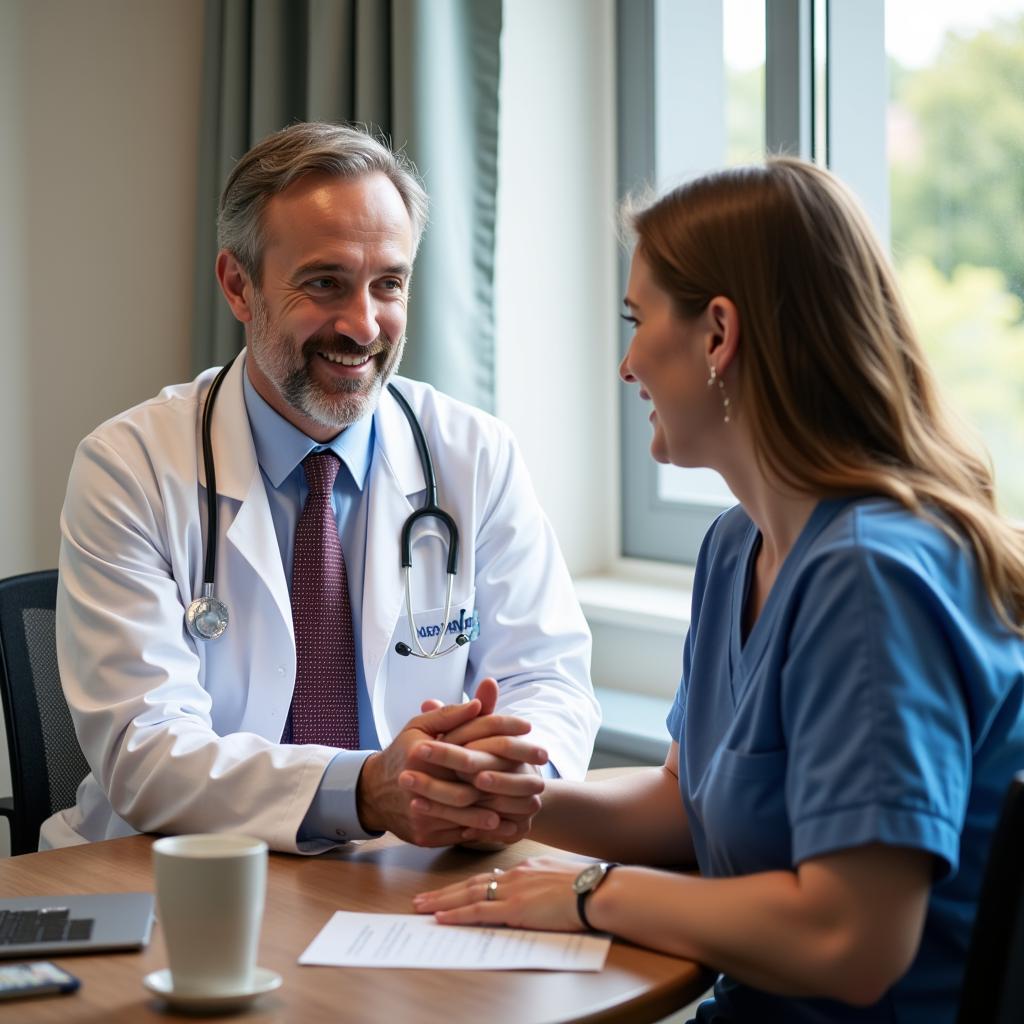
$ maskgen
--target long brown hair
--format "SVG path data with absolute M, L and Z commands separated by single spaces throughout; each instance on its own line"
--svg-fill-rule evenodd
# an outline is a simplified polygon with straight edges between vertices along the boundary
M 876 494 L 889 496 L 914 513 L 933 519 L 955 537 L 966 537 L 974 551 L 990 599 L 1005 624 L 1024 635 L 1024 533 L 997 513 L 992 468 L 983 448 L 966 437 L 964 428 L 945 408 L 899 292 L 890 264 L 858 204 L 829 172 L 797 159 L 778 157 L 761 166 L 725 170 L 684 184 L 645 208 L 627 211 L 627 220 L 656 282 L 671 296 L 681 317 L 695 317 L 719 294 L 732 300 L 740 312 L 743 352 L 729 383 L 733 405 L 749 421 L 760 466 L 782 483 L 811 495 Z

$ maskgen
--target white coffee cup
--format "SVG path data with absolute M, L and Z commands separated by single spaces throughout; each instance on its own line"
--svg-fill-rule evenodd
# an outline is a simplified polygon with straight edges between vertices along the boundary
M 241 993 L 251 990 L 265 897 L 268 848 L 264 840 L 226 833 L 163 837 L 153 844 L 158 921 L 167 950 L 175 994 L 208 996 Z

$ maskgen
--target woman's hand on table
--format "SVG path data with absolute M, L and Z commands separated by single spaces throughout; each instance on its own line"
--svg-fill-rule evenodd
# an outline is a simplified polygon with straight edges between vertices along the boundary
M 443 888 L 418 894 L 414 899 L 414 907 L 417 913 L 433 913 L 440 924 L 457 924 L 506 925 L 531 929 L 570 932 L 585 931 L 577 912 L 577 896 L 573 889 L 573 882 L 586 863 L 555 857 L 541 857 L 526 859 L 513 869 L 475 875 Z M 497 883 L 488 899 L 489 885 Z

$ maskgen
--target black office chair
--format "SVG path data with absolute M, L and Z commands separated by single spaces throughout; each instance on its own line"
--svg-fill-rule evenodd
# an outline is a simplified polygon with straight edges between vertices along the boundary
M 54 570 L 15 576 L 0 582 L 0 695 L 3 701 L 11 773 L 13 797 L 0 799 L 0 814 L 9 820 L 12 855 L 34 852 L 38 847 L 40 825 L 51 813 L 74 805 L 77 787 L 90 769 L 79 746 L 60 682 L 55 647 L 55 603 L 58 572 Z
M 1015 776 L 1007 793 L 989 854 L 969 950 L 957 1024 L 1020 1024 L 1024 1019 L 1024 771 Z

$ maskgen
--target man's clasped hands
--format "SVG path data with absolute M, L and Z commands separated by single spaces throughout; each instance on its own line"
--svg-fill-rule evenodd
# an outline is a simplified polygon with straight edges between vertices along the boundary
M 390 831 L 408 842 L 431 847 L 465 843 L 512 843 L 525 836 L 540 805 L 544 781 L 538 769 L 548 761 L 547 752 L 529 740 L 530 723 L 517 717 L 494 714 L 499 690 L 494 678 L 481 681 L 473 700 L 457 705 L 444 705 L 439 701 L 424 701 L 421 714 L 412 719 L 384 750 L 371 754 L 364 764 L 357 787 L 358 814 L 367 832 Z

